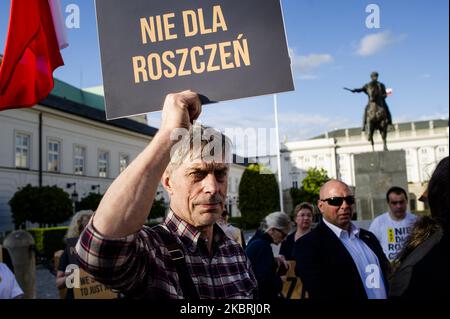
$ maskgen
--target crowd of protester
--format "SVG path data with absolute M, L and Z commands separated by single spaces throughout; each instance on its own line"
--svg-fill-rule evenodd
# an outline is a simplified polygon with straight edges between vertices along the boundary
M 283 278 L 289 270 L 294 271 L 309 299 L 340 299 L 344 300 L 406 298 L 412 299 L 445 298 L 448 293 L 448 217 L 449 210 L 448 157 L 439 163 L 429 183 L 427 193 L 431 216 L 418 217 L 407 211 L 409 193 L 395 185 L 387 190 L 386 199 L 389 210 L 373 220 L 368 231 L 354 223 L 355 199 L 352 189 L 341 180 L 328 180 L 320 190 L 320 197 L 317 203 L 301 203 L 294 208 L 294 223 L 285 212 L 272 212 L 261 221 L 261 226 L 246 245 L 242 231 L 228 223 L 228 213 L 224 210 L 229 167 L 225 159 L 230 150 L 231 143 L 222 133 L 209 129 L 210 140 L 194 143 L 196 131 L 205 134 L 205 128 L 189 124 L 200 116 L 201 104 L 197 93 L 186 91 L 181 93 L 168 95 L 164 105 L 162 126 L 152 141 L 143 151 L 112 184 L 104 196 L 96 212 L 82 212 L 74 216 L 68 239 L 75 238 L 76 245 L 69 245 L 61 257 L 56 282 L 57 288 L 64 288 L 67 264 L 76 263 L 99 282 L 116 291 L 124 298 L 173 299 L 259 299 L 263 300 L 283 298 Z M 144 226 L 160 180 L 170 197 L 170 209 L 164 223 L 152 228 Z M 0 298 L 17 298 L 23 294 L 10 268 L 0 262 Z M 171 132 L 181 127 L 187 128 L 188 137 L 183 144 L 171 138 Z M 207 148 L 210 141 L 220 141 L 221 150 Z M 321 216 L 320 222 L 313 226 L 313 216 L 319 212 Z M 281 246 L 280 253 L 274 253 L 274 246 Z M 73 298 L 73 293 L 69 290 L 65 298 Z

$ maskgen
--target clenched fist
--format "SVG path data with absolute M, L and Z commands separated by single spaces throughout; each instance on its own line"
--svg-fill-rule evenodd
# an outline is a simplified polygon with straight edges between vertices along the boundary
M 202 105 L 198 94 L 189 90 L 187 91 L 167 95 L 164 105 L 162 115 L 161 131 L 172 132 L 174 129 L 181 128 L 189 129 L 192 123 L 200 116 Z

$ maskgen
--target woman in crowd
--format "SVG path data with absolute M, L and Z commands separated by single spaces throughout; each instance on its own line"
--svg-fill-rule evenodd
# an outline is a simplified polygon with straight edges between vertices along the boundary
M 287 236 L 286 240 L 282 242 L 279 254 L 283 256 L 287 260 L 294 260 L 293 253 L 294 245 L 297 240 L 306 234 L 310 231 L 312 226 L 313 215 L 314 207 L 309 203 L 305 202 L 296 206 L 294 210 L 296 227 L 296 231 Z
M 279 245 L 286 237 L 289 233 L 291 225 L 290 217 L 286 214 L 281 212 L 275 212 L 266 216 L 258 230 L 249 242 L 246 251 L 248 257 L 251 262 L 258 284 L 258 291 L 259 299 L 274 299 L 279 298 L 282 287 L 282 281 L 280 277 L 287 271 L 287 264 L 282 256 L 275 258 L 272 249 L 271 244 Z
M 412 231 L 405 244 L 395 264 L 395 271 L 391 280 L 390 293 L 390 298 L 415 299 L 440 299 L 447 298 L 449 293 L 448 269 L 448 226 L 449 204 L 449 158 L 447 157 L 439 163 L 428 185 L 428 201 L 431 212 L 431 217 L 425 216 L 418 220 L 415 224 Z
M 66 248 L 61 256 L 58 268 L 56 279 L 56 285 L 58 289 L 62 289 L 66 288 L 66 277 L 71 273 L 66 272 L 67 266 L 71 264 L 79 265 L 74 253 L 74 246 L 78 238 L 88 223 L 93 213 L 91 210 L 84 210 L 76 213 L 73 217 L 69 226 L 66 236 L 67 247 Z M 74 299 L 73 289 L 67 289 L 66 299 Z

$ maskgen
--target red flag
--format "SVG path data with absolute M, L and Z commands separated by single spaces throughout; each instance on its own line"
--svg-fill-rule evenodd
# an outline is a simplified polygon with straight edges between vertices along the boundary
M 54 86 L 53 71 L 64 63 L 60 53 L 51 11 L 47 0 L 12 0 L 6 47 L 2 63 L 0 67 L 0 110 L 16 108 L 31 107 L 48 96 Z

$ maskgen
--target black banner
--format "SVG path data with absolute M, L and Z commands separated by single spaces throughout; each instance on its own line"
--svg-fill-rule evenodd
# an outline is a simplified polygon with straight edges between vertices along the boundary
M 97 19 L 101 54 L 107 118 L 112 119 L 161 110 L 165 96 L 169 93 L 190 89 L 204 96 L 206 103 L 290 91 L 294 89 L 293 81 L 281 7 L 279 0 L 199 0 L 192 1 L 174 0 L 96 0 Z

